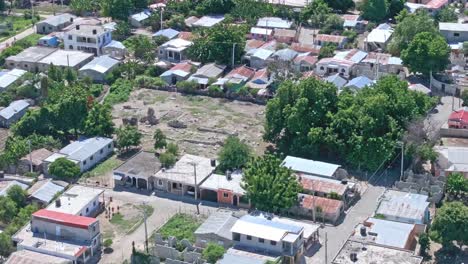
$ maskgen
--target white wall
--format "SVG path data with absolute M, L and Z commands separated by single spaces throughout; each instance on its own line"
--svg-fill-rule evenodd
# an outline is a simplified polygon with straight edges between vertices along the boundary
M 114 145 L 113 142 L 111 142 L 88 157 L 85 161 L 81 161 L 79 165 L 80 165 L 80 168 L 81 172 L 87 171 L 88 170 L 104 159 L 112 153 L 114 149 Z

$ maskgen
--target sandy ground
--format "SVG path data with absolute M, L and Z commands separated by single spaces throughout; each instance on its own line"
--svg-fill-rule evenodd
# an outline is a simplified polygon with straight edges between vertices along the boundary
M 258 155 L 264 152 L 266 144 L 262 139 L 265 106 L 250 103 L 200 96 L 191 96 L 168 92 L 145 89 L 140 89 L 133 92 L 128 102 L 120 104 L 114 106 L 112 114 L 117 127 L 122 124 L 122 118 L 138 117 L 138 121 L 147 114 L 148 108 L 153 108 L 156 116 L 159 120 L 159 124 L 152 126 L 139 122 L 139 130 L 145 135 L 142 141 L 143 149 L 152 151 L 153 147 L 152 135 L 157 128 L 161 129 L 170 140 L 177 143 L 181 152 L 200 155 L 211 158 L 215 158 L 226 138 L 230 135 L 237 135 L 254 149 Z M 178 120 L 185 124 L 188 128 L 174 128 L 167 125 L 172 120 Z

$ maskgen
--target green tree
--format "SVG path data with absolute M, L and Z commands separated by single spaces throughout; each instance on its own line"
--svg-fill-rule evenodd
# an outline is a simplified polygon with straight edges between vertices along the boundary
M 409 67 L 412 72 L 420 72 L 427 76 L 428 76 L 430 72 L 438 72 L 446 69 L 447 65 L 449 64 L 450 48 L 445 40 L 442 36 L 427 32 L 423 32 L 417 34 L 406 49 L 402 51 L 401 57 L 405 65 Z
M 263 17 L 272 16 L 274 11 L 274 6 L 264 1 L 248 0 L 233 0 L 234 4 L 234 7 L 231 12 L 231 15 L 239 19 L 246 20 L 250 24 L 255 24 L 258 19 Z
M 443 8 L 436 14 L 435 18 L 437 22 L 457 22 L 458 20 L 458 16 L 455 10 L 455 8 L 449 6 L 447 6 Z
M 414 14 L 408 14 L 406 10 L 403 10 L 397 17 L 398 24 L 397 24 L 392 35 L 392 39 L 389 46 L 389 51 L 394 55 L 399 55 L 401 51 L 407 48 L 410 43 L 417 34 L 423 32 L 427 32 L 435 34 L 438 34 L 438 29 L 435 25 L 434 21 L 430 15 L 423 11 L 419 11 Z
M 167 144 L 167 140 L 166 137 L 162 131 L 163 130 L 157 129 L 156 129 L 154 133 L 153 138 L 155 142 L 154 143 L 154 147 L 156 150 L 165 148 Z
M 4 257 L 8 257 L 8 256 L 14 249 L 12 242 L 11 236 L 5 233 L 0 233 L 0 255 Z
M 222 14 L 229 13 L 230 11 L 234 6 L 234 4 L 232 0 L 202 0 L 196 7 L 196 9 L 197 13 L 201 15 L 216 14 Z
M 0 12 L 2 12 L 6 10 L 6 7 L 5 0 L 0 0 Z
M 167 22 L 166 25 L 170 28 L 181 31 L 186 29 L 185 20 L 184 16 L 180 14 L 173 14 Z
M 325 21 L 324 25 L 321 28 L 321 33 L 328 34 L 330 34 L 336 31 L 342 31 L 343 29 L 343 24 L 344 20 L 338 15 L 334 14 L 330 14 Z
M 27 192 L 17 185 L 16 185 L 7 190 L 7 197 L 9 197 L 15 203 L 18 208 L 24 207 L 26 205 L 27 199 Z
M 242 168 L 249 160 L 252 155 L 252 152 L 249 146 L 241 141 L 238 137 L 230 136 L 225 140 L 224 145 L 219 154 L 219 163 L 220 161 L 219 168 L 223 171 L 230 170 Z
M 161 29 L 161 13 L 159 12 L 153 12 L 150 16 L 145 23 L 146 23 L 146 25 L 150 26 L 153 31 L 157 31 Z M 163 13 L 163 21 L 165 20 L 165 16 Z
M 45 76 L 41 78 L 40 83 L 40 90 L 41 96 L 44 100 L 45 99 L 48 97 L 49 84 L 49 80 L 47 76 Z
M 49 165 L 49 173 L 54 176 L 64 180 L 73 178 L 79 176 L 80 172 L 80 168 L 78 165 L 71 161 L 63 157 L 57 159 Z
M 327 4 L 324 0 L 317 0 L 309 3 L 306 7 L 301 10 L 300 17 L 301 21 L 305 22 L 314 27 L 319 28 L 324 24 L 328 16 L 331 14 L 332 10 Z
M 131 0 L 103 0 L 102 3 L 103 13 L 105 16 L 109 16 L 117 20 L 126 21 L 133 8 L 133 5 Z
M 70 134 L 72 130 L 76 138 L 79 132 L 84 128 L 84 122 L 86 118 L 88 110 L 87 107 L 88 102 L 86 97 L 87 93 L 83 88 L 77 86 L 75 87 L 70 87 L 63 92 L 58 103 L 54 105 L 55 125 L 56 128 L 63 131 L 66 134 Z
M 325 0 L 326 3 L 334 10 L 339 11 L 342 13 L 346 13 L 347 11 L 355 6 L 354 1 L 350 0 Z
M 114 131 L 114 124 L 112 120 L 111 107 L 107 104 L 103 104 L 95 103 L 91 109 L 90 109 L 84 122 L 84 133 L 88 136 L 96 136 L 111 137 Z
M 128 38 L 131 34 L 131 27 L 129 23 L 125 21 L 120 21 L 118 22 L 117 23 L 116 28 L 114 32 L 112 32 L 112 37 L 117 40 L 122 41 Z
M 169 168 L 173 166 L 176 163 L 177 159 L 177 158 L 173 153 L 167 152 L 163 153 L 162 153 L 159 158 L 160 161 L 162 166 L 165 168 Z
M 26 137 L 31 134 L 50 135 L 55 135 L 53 120 L 54 120 L 55 113 L 48 108 L 50 107 L 42 107 L 39 109 L 31 110 L 27 112 L 25 116 L 18 121 L 12 128 L 13 135 Z
M 203 258 L 209 263 L 215 264 L 220 259 L 221 259 L 225 252 L 225 250 L 223 246 L 216 244 L 212 243 L 208 243 L 208 244 L 204 249 L 202 253 Z
M 111 247 L 113 243 L 112 239 L 106 239 L 105 241 L 104 239 L 103 245 L 105 248 L 109 248 Z
M 134 147 L 139 146 L 141 142 L 142 134 L 138 131 L 137 127 L 129 125 L 125 125 L 118 128 L 116 132 L 117 138 L 116 142 L 120 150 L 124 152 L 128 151 L 130 147 Z
M 134 9 L 140 10 L 148 8 L 148 0 L 132 0 L 132 4 Z
M 336 49 L 337 48 L 335 44 L 328 44 L 327 42 L 327 44 L 321 47 L 320 49 L 318 58 L 320 59 L 324 58 L 333 57 Z
M 431 229 L 431 238 L 442 243 L 444 247 L 451 247 L 454 240 L 461 247 L 468 243 L 468 207 L 460 202 L 446 202 L 438 211 L 432 224 Z
M 387 0 L 388 12 L 387 16 L 390 18 L 394 18 L 397 15 L 405 8 L 405 4 L 406 0 Z
M 468 179 L 465 178 L 463 174 L 459 173 L 451 173 L 448 177 L 447 179 L 446 186 L 447 193 L 454 197 L 461 198 L 465 197 L 468 193 Z
M 10 223 L 17 214 L 18 212 L 18 208 L 16 204 L 11 198 L 2 196 L 1 198 L 0 196 L 0 221 L 6 224 Z
M 82 16 L 85 14 L 83 13 L 95 11 L 99 8 L 97 7 L 99 7 L 96 1 L 92 0 L 71 0 L 69 5 L 73 12 L 77 14 L 78 15 Z
M 246 191 L 246 195 L 250 200 L 255 208 L 259 210 L 275 213 L 277 213 L 285 209 L 288 209 L 296 203 L 298 194 L 300 187 L 291 170 L 285 167 L 281 166 L 281 161 L 277 158 L 271 155 L 265 155 L 265 156 L 252 159 L 246 166 L 244 172 L 242 186 Z
M 429 249 L 430 245 L 430 239 L 428 234 L 427 233 L 423 233 L 419 235 L 419 239 L 420 249 L 421 255 L 425 256 L 427 253 L 427 249 Z
M 170 142 L 172 143 L 168 143 L 167 146 L 166 152 L 171 153 L 175 156 L 177 156 L 179 152 L 179 148 L 177 144 Z
M 189 47 L 188 51 L 188 55 L 192 60 L 199 61 L 203 63 L 212 62 L 214 61 L 218 63 L 227 64 L 231 62 L 231 56 L 226 56 L 226 54 L 232 54 L 234 46 L 234 50 L 235 62 L 240 62 L 245 44 L 245 35 L 247 32 L 246 27 L 235 25 L 227 25 L 222 23 L 216 25 L 213 27 L 200 31 L 198 36 L 193 40 L 194 44 Z
M 134 54 L 135 58 L 136 58 L 151 65 L 154 60 L 156 55 L 154 45 L 152 41 L 149 37 L 141 35 L 138 35 L 135 39 Z
M 361 7 L 362 13 L 363 18 L 367 19 L 371 21 L 378 22 L 382 21 L 385 17 L 387 17 L 388 8 L 388 4 L 386 0 L 364 0 L 362 3 Z

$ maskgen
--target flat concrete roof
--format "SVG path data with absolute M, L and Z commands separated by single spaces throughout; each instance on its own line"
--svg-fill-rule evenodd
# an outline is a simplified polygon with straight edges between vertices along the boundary
M 7 60 L 10 60 L 18 62 L 37 62 L 56 51 L 58 49 L 45 47 L 38 46 L 34 46 L 29 48 L 28 48 L 19 53 L 19 54 L 8 57 Z
M 215 167 L 211 167 L 211 160 L 208 158 L 187 154 L 185 154 L 173 167 L 166 169 L 161 169 L 155 174 L 155 178 L 168 180 L 173 182 L 177 182 L 190 185 L 195 185 L 194 164 L 196 165 L 197 182 L 198 186 L 201 183 L 214 171 Z
M 122 164 L 118 167 L 114 169 L 114 172 L 127 174 L 131 174 L 137 176 L 148 178 L 152 176 L 161 169 L 161 164 L 159 160 L 154 153 L 147 152 L 145 151 L 141 151 Z
M 105 190 L 100 189 L 82 186 L 74 186 L 68 190 L 61 195 L 56 199 L 61 199 L 61 207 L 56 207 L 55 203 L 51 203 L 47 208 L 48 210 L 76 215 L 88 204 L 98 196 L 102 194 Z
M 70 260 L 50 255 L 41 253 L 28 250 L 18 250 L 20 251 L 13 252 L 5 263 L 6 264 L 70 264 L 73 262 Z
M 46 64 L 52 64 L 56 66 L 60 66 L 67 67 L 67 66 L 74 67 L 79 64 L 95 56 L 93 54 L 79 51 L 61 50 L 57 50 L 57 51 L 47 56 L 39 61 L 39 63 Z

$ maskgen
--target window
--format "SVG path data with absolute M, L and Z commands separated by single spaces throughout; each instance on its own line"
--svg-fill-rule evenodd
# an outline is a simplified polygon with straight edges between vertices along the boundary
M 322 66 L 321 65 L 320 70 L 324 70 L 324 67 Z
M 459 37 L 461 35 L 458 33 L 454 33 L 454 35 L 453 33 L 454 37 Z
M 229 196 L 229 194 L 227 193 L 223 193 L 223 197 L 226 198 L 230 197 Z
M 158 185 L 161 186 L 163 185 L 163 181 L 160 179 L 158 179 Z
M 108 147 L 110 149 L 112 144 L 109 144 Z
M 86 208 L 86 213 L 90 212 L 89 211 L 89 208 Z
M 270 241 L 270 244 L 274 246 L 278 245 L 277 244 L 277 242 L 275 241 Z
M 252 240 L 252 237 L 249 235 L 247 235 L 246 239 L 247 237 L 247 240 Z
M 97 231 L 96 230 L 96 226 L 93 226 L 93 232 Z
M 69 45 L 69 49 L 72 50 L 73 50 L 73 46 L 71 45 Z
M 90 161 L 92 161 L 94 157 L 92 155 L 90 158 Z
M 73 39 L 72 35 L 68 35 L 68 39 L 71 40 Z
M 103 149 L 101 149 L 100 152 L 101 155 L 103 153 Z
M 266 241 L 262 238 L 260 238 L 258 239 L 259 243 L 263 243 Z
M 29 66 L 26 64 L 23 66 L 27 68 Z
M 236 241 L 240 241 L 240 234 L 238 233 L 233 233 L 233 240 Z
M 93 201 L 93 206 L 97 205 L 96 204 L 96 201 Z
M 86 159 L 83 163 L 83 165 L 86 165 L 87 163 Z

